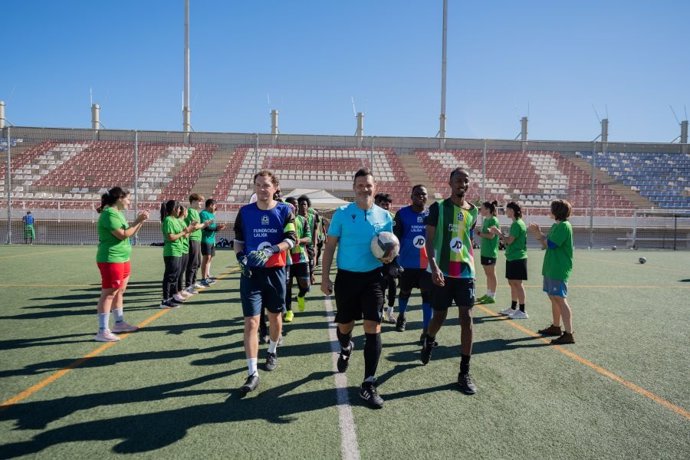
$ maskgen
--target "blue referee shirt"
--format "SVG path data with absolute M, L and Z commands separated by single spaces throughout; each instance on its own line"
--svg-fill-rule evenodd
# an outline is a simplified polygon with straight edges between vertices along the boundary
M 332 218 L 328 231 L 328 236 L 339 238 L 337 258 L 336 262 L 338 269 L 356 272 L 368 272 L 382 266 L 381 262 L 372 255 L 370 248 L 372 237 L 384 231 L 392 232 L 392 219 L 389 212 L 375 205 L 366 211 L 360 208 L 354 203 L 338 208 Z

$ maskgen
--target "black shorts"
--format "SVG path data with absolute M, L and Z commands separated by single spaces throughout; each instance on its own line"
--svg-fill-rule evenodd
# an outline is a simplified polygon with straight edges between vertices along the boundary
M 291 279 L 293 277 L 299 278 L 303 278 L 309 280 L 310 276 L 308 264 L 307 262 L 300 263 L 294 264 L 288 266 L 288 279 Z
M 442 287 L 432 284 L 431 293 L 431 304 L 433 309 L 439 311 L 445 311 L 451 306 L 454 300 L 457 306 L 472 307 L 475 301 L 475 291 L 474 280 L 469 278 L 457 278 L 445 277 L 445 286 Z
M 481 256 L 481 265 L 485 266 L 492 265 L 496 265 L 497 259 L 498 258 L 492 258 Z
M 201 253 L 202 255 L 206 255 L 215 256 L 216 251 L 215 248 L 215 244 L 208 243 L 204 242 L 201 242 Z
M 369 272 L 352 272 L 344 270 L 338 270 L 336 277 L 334 289 L 337 312 L 335 319 L 336 323 L 344 324 L 361 319 L 381 322 L 381 312 L 384 302 L 383 276 L 380 268 Z
M 401 291 L 406 292 L 410 292 L 414 287 L 424 291 L 428 290 L 429 286 L 429 283 L 424 283 L 423 278 L 428 277 L 430 282 L 430 275 L 425 269 L 405 269 L 403 273 L 400 276 L 399 286 Z
M 508 261 L 506 263 L 506 278 L 510 280 L 528 280 L 527 271 L 527 259 L 518 259 L 520 260 Z

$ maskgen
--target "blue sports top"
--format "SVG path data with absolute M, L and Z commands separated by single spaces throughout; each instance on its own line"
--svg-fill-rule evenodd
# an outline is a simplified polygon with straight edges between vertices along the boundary
M 428 260 L 425 245 L 425 220 L 428 213 L 428 208 L 418 213 L 413 210 L 411 205 L 399 210 L 396 214 L 394 222 L 394 232 L 400 241 L 400 246 L 399 263 L 402 267 L 412 269 L 427 269 Z
M 278 202 L 271 210 L 262 210 L 254 203 L 243 206 L 238 213 L 234 227 L 236 241 L 244 244 L 244 250 L 247 254 L 252 251 L 259 250 L 269 246 L 278 244 L 287 238 L 295 242 L 295 222 L 291 207 L 284 203 Z M 286 265 L 287 254 L 283 251 L 270 257 L 265 267 L 282 267 Z
M 375 258 L 371 251 L 370 246 L 371 241 L 374 236 L 384 231 L 391 232 L 393 227 L 389 212 L 375 205 L 366 211 L 360 208 L 354 203 L 338 207 L 332 218 L 328 231 L 328 236 L 338 238 L 339 245 L 336 263 L 339 269 L 356 272 L 368 272 L 382 266 L 381 262 Z

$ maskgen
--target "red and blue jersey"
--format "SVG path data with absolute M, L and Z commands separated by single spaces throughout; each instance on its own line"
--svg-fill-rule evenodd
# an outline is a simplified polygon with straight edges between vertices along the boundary
M 427 254 L 425 244 L 425 220 L 428 214 L 428 210 L 424 210 L 420 212 L 415 212 L 410 205 L 399 210 L 395 215 L 393 231 L 400 241 L 400 252 L 398 258 L 398 262 L 403 268 L 410 269 L 426 269 L 428 264 Z
M 277 244 L 287 239 L 295 240 L 295 219 L 291 207 L 284 203 L 279 202 L 270 210 L 262 210 L 254 203 L 242 207 L 238 212 L 234 227 L 235 235 L 235 241 L 244 245 L 244 251 L 247 253 Z M 282 251 L 271 256 L 265 266 L 270 267 L 282 267 L 286 265 L 287 251 Z

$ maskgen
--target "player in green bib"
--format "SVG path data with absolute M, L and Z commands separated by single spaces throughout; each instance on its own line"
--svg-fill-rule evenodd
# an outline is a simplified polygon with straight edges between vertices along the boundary
M 523 281 L 528 280 L 527 267 L 527 252 L 526 243 L 527 229 L 526 225 L 522 219 L 522 211 L 520 206 L 515 202 L 510 202 L 506 207 L 506 216 L 513 221 L 508 235 L 504 235 L 498 227 L 494 227 L 490 230 L 499 237 L 506 247 L 505 253 L 506 259 L 506 277 L 511 289 L 511 306 L 501 311 L 500 314 L 508 316 L 512 319 L 527 319 L 528 315 L 525 310 L 525 298 L 526 296 Z
M 296 278 L 299 290 L 297 297 L 298 309 L 301 313 L 306 309 L 305 296 L 309 292 L 311 284 L 309 269 L 309 259 L 307 248 L 312 242 L 311 226 L 307 217 L 308 211 L 308 207 L 305 201 L 298 202 L 297 198 L 289 197 L 284 201 L 293 206 L 295 214 L 295 226 L 296 242 L 294 247 L 289 251 L 287 259 L 287 274 L 286 309 L 284 321 L 290 323 L 294 318 L 294 313 L 292 309 L 292 290 L 294 282 Z M 297 212 L 298 208 L 300 211 L 299 215 Z
M 178 292 L 178 278 L 182 269 L 181 265 L 183 252 L 183 238 L 187 237 L 193 230 L 192 226 L 186 228 L 183 221 L 180 218 L 181 206 L 179 202 L 175 200 L 169 200 L 161 205 L 161 230 L 164 238 L 163 255 L 165 269 L 162 283 L 163 299 L 159 308 L 171 308 L 179 306 L 185 299 Z
M 480 208 L 480 213 L 483 218 L 483 222 L 481 230 L 478 234 L 480 238 L 480 248 L 481 264 L 484 270 L 487 281 L 487 293 L 483 296 L 477 299 L 477 303 L 486 304 L 494 304 L 497 285 L 497 280 L 495 270 L 499 248 L 499 238 L 489 230 L 494 227 L 501 228 L 497 216 L 497 207 L 498 203 L 495 201 L 485 201 Z
M 197 282 L 197 273 L 201 263 L 201 251 L 202 229 L 206 228 L 212 221 L 202 222 L 199 215 L 204 197 L 193 192 L 189 197 L 189 201 L 190 205 L 187 210 L 187 215 L 185 219 L 185 226 L 194 225 L 195 230 L 189 235 L 188 244 L 189 242 L 189 254 L 185 272 L 185 287 L 186 291 L 192 294 L 197 293 L 196 289 L 205 287 Z
M 573 234 L 572 227 L 568 219 L 572 210 L 570 203 L 564 200 L 556 200 L 551 203 L 550 213 L 555 222 L 545 236 L 535 222 L 530 225 L 530 229 L 546 251 L 544 258 L 542 272 L 544 278 L 543 287 L 551 302 L 553 322 L 549 327 L 538 331 L 541 335 L 559 337 L 552 340 L 551 344 L 570 344 L 575 343 L 572 325 L 572 311 L 567 301 L 567 283 L 572 272 L 573 264 Z M 560 326 L 561 318 L 564 327 L 562 332 Z
M 99 240 L 96 258 L 102 281 L 101 286 L 101 294 L 97 305 L 98 319 L 98 331 L 95 337 L 95 341 L 112 342 L 120 340 L 114 333 L 131 332 L 138 330 L 138 326 L 132 326 L 124 321 L 123 310 L 123 297 L 127 287 L 131 270 L 130 265 L 131 245 L 129 239 L 137 233 L 149 216 L 148 211 L 142 211 L 137 217 L 133 225 L 129 226 L 123 212 L 130 206 L 130 200 L 129 193 L 120 187 L 114 187 L 101 196 L 101 205 L 97 210 L 99 217 L 97 225 Z M 109 327 L 109 319 L 111 311 L 115 313 L 116 321 L 112 331 Z
M 428 269 L 431 279 L 430 288 L 432 300 L 433 315 L 423 342 L 421 361 L 425 365 L 429 362 L 435 343 L 435 337 L 447 316 L 448 309 L 454 301 L 458 307 L 461 330 L 461 358 L 458 382 L 460 391 L 468 395 L 475 394 L 477 390 L 469 373 L 473 340 L 472 317 L 475 293 L 474 279 L 475 271 L 472 238 L 478 215 L 478 209 L 464 198 L 469 186 L 469 175 L 463 168 L 456 168 L 450 174 L 449 183 L 451 190 L 451 196 L 430 206 L 426 222 L 426 248 L 429 262 Z
M 217 208 L 216 199 L 208 198 L 205 203 L 205 209 L 200 212 L 200 221 L 205 223 L 206 227 L 202 229 L 201 248 L 202 260 L 201 264 L 202 280 L 200 283 L 203 287 L 207 287 L 215 283 L 215 279 L 211 276 L 210 272 L 212 259 L 215 256 L 216 232 L 226 229 L 226 224 L 217 224 L 215 214 Z

